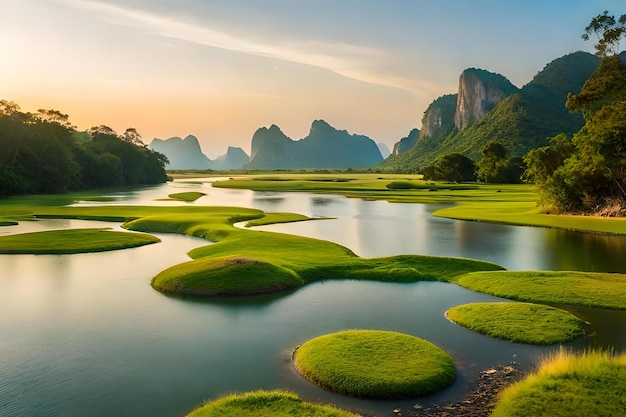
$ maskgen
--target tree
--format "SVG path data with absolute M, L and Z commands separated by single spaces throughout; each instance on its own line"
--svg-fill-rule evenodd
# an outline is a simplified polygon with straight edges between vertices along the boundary
M 581 36 L 585 41 L 589 40 L 592 33 L 595 34 L 598 41 L 594 46 L 596 50 L 596 55 L 602 58 L 604 58 L 610 55 L 615 55 L 619 53 L 619 43 L 622 37 L 626 36 L 626 14 L 621 15 L 617 21 L 613 15 L 609 15 L 607 9 L 603 13 L 593 18 L 588 26 L 585 29 L 585 33 Z
M 431 180 L 441 180 L 455 182 L 460 182 L 475 181 L 476 177 L 475 173 L 476 169 L 476 166 L 473 160 L 461 154 L 455 153 L 451 153 L 442 155 L 436 158 L 431 165 L 425 167 L 423 173 L 424 179 Z
M 500 141 L 491 141 L 484 146 L 481 151 L 482 159 L 478 162 L 476 174 L 478 181 L 489 183 L 520 183 L 525 164 L 521 158 L 508 158 L 508 152 L 505 146 Z

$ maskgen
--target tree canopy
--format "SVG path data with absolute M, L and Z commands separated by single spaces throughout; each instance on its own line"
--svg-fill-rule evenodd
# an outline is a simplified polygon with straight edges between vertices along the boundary
M 583 38 L 588 39 L 590 32 L 598 34 L 599 42 L 595 47 L 603 57 L 601 64 L 585 83 L 579 94 L 569 96 L 566 104 L 570 111 L 582 113 L 586 124 L 572 137 L 560 135 L 552 139 L 549 146 L 531 151 L 526 157 L 527 165 L 526 178 L 539 186 L 542 205 L 560 212 L 589 212 L 603 215 L 622 216 L 626 214 L 626 66 L 616 53 L 619 40 L 626 35 L 626 15 L 622 15 L 617 21 L 606 12 L 593 18 Z
M 165 156 L 147 148 L 143 143 L 137 130 L 129 127 L 123 135 L 118 135 L 114 130 L 106 126 L 93 127 L 86 132 L 79 132 L 69 121 L 69 116 L 58 111 L 40 109 L 35 113 L 24 113 L 16 103 L 0 99 L 0 197 L 18 194 L 43 193 L 59 193 L 73 190 L 97 187 L 161 183 L 167 179 L 164 167 L 167 160 Z

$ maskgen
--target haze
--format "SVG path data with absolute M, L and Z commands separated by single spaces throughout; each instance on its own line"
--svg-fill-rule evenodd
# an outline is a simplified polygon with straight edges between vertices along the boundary
M 119 0 L 105 1 L 77 0 L 0 0 L 0 98 L 17 102 L 25 112 L 49 107 L 70 114 L 70 121 L 81 130 L 103 123 L 120 132 L 135 126 L 147 144 L 154 138 L 196 135 L 209 158 L 222 154 L 228 145 L 241 147 L 249 153 L 250 140 L 256 128 L 277 124 L 291 138 L 305 137 L 313 119 L 324 119 L 334 127 L 369 136 L 390 146 L 418 126 L 428 104 L 440 95 L 456 92 L 458 76 L 466 67 L 479 67 L 504 75 L 520 88 L 549 62 L 575 50 L 593 51 L 593 42 L 583 42 L 580 37 L 591 18 L 606 9 L 620 14 L 622 1 L 562 0 L 558 1 L 444 0 L 326 0 L 318 1 L 270 0 L 263 1 L 245 0 L 214 1 L 196 0 Z

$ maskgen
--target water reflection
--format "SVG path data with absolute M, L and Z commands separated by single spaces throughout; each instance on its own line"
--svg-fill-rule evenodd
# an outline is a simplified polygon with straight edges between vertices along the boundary
M 393 407 L 409 408 L 414 403 L 355 400 L 321 390 L 298 376 L 291 365 L 290 356 L 295 346 L 321 334 L 354 328 L 395 330 L 429 339 L 451 354 L 460 372 L 455 385 L 439 394 L 421 400 L 422 404 L 461 399 L 478 370 L 515 360 L 530 368 L 540 356 L 559 348 L 517 345 L 483 336 L 450 323 L 442 314 L 455 304 L 499 300 L 446 283 L 391 284 L 355 281 L 327 281 L 316 283 L 289 294 L 239 298 L 201 299 L 166 296 L 151 289 L 149 280 L 165 267 L 188 260 L 186 253 L 194 247 L 206 245 L 207 241 L 174 235 L 159 235 L 163 243 L 107 253 L 67 255 L 0 255 L 0 414 L 34 417 L 44 415 L 88 415 L 92 416 L 137 415 L 167 416 L 184 415 L 204 400 L 233 392 L 280 388 L 294 390 L 306 399 L 332 403 L 368 415 L 393 416 Z M 458 256 L 494 261 L 510 269 L 561 269 L 626 271 L 626 237 L 590 235 L 565 231 L 457 221 L 431 217 L 437 206 L 388 203 L 302 193 L 263 194 L 245 190 L 213 189 L 208 181 L 196 180 L 121 192 L 117 189 L 96 204 L 185 204 L 178 202 L 154 202 L 184 188 L 209 194 L 193 204 L 249 207 L 299 213 L 314 217 L 337 217 L 331 220 L 265 226 L 261 228 L 299 234 L 339 242 L 365 257 L 415 253 L 442 256 Z M 591 335 L 566 346 L 580 350 L 590 346 L 623 348 L 626 344 L 626 313 L 582 308 L 569 309 L 591 323 Z M 70 220 L 43 220 L 0 228 L 3 234 L 62 228 L 120 226 L 111 223 Z

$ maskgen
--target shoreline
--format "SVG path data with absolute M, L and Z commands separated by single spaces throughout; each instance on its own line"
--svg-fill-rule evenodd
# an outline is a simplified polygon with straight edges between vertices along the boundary
M 479 372 L 473 383 L 474 387 L 463 399 L 457 402 L 444 403 L 428 406 L 423 406 L 418 403 L 415 404 L 411 410 L 393 409 L 394 413 L 398 416 L 409 417 L 488 417 L 496 405 L 500 394 L 505 388 L 522 379 L 527 374 L 520 369 L 520 364 L 517 362 L 509 362 L 511 363 L 496 366 Z

